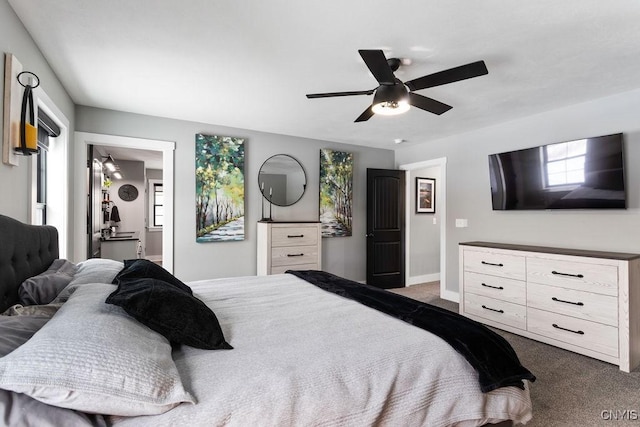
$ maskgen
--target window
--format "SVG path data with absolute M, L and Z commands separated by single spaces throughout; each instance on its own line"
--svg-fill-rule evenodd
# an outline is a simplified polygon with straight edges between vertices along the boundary
M 47 196 L 47 167 L 49 140 L 49 135 L 42 126 L 38 126 L 38 152 L 36 156 L 36 182 L 34 211 L 34 224 L 41 225 L 47 224 L 46 218 L 47 208 L 46 210 Z
M 48 165 L 49 151 L 51 139 L 59 136 L 61 132 L 60 127 L 43 111 L 39 109 L 38 116 L 38 129 L 37 134 L 38 144 L 38 151 L 34 162 L 35 172 L 35 179 L 33 211 L 33 223 L 39 225 L 48 224 L 47 219 L 48 208 L 47 204 L 49 195 L 48 194 L 49 181 L 48 177 L 50 173 Z
M 545 158 L 547 187 L 575 184 L 580 184 L 584 182 L 584 171 L 587 142 L 586 139 L 547 145 L 545 153 Z
M 155 180 L 151 179 L 148 181 L 149 195 L 149 228 L 160 228 L 163 226 L 164 216 L 163 207 L 164 209 L 163 192 L 163 182 L 160 180 Z

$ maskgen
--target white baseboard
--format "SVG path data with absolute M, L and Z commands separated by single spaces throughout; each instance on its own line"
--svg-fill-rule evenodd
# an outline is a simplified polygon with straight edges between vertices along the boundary
M 440 273 L 435 273 L 431 274 L 418 276 L 413 276 L 408 278 L 407 281 L 407 286 L 410 286 L 422 283 L 434 282 L 440 280 Z
M 457 303 L 459 303 L 459 294 L 460 293 L 452 291 L 446 290 L 445 291 L 441 293 L 441 298 L 450 301 Z

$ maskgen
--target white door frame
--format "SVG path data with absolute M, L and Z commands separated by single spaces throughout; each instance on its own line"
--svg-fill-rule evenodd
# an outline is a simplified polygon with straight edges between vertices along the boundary
M 407 171 L 418 169 L 433 167 L 440 167 L 441 171 L 437 197 L 437 205 L 439 210 L 440 226 L 440 298 L 458 302 L 458 294 L 448 290 L 446 284 L 446 222 L 447 218 L 446 211 L 446 171 L 447 157 L 435 159 L 413 163 L 398 165 L 399 169 Z M 411 203 L 413 196 L 411 193 L 411 180 L 406 178 L 405 183 L 406 190 L 405 227 L 406 232 L 405 247 L 405 254 L 406 272 L 408 278 L 410 274 L 410 240 L 411 242 L 410 229 Z
M 75 132 L 75 188 L 74 192 L 76 203 L 74 211 L 74 257 L 76 262 L 86 259 L 87 235 L 86 229 L 87 225 L 87 196 L 88 192 L 86 175 L 87 155 L 87 145 L 110 146 L 137 149 L 163 151 L 163 173 L 164 205 L 164 220 L 162 242 L 162 266 L 172 274 L 174 267 L 174 158 L 175 142 L 81 132 Z

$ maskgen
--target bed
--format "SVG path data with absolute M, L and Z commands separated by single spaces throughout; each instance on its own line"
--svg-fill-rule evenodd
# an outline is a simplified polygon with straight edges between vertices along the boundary
M 513 350 L 503 339 L 486 328 L 450 312 L 321 272 L 308 272 L 184 282 L 140 261 L 87 260 L 77 265 L 58 259 L 57 232 L 53 227 L 26 225 L 0 214 L 0 354 L 0 424 L 49 426 L 201 426 L 362 426 L 366 425 L 411 426 L 476 426 L 490 424 L 510 425 L 528 422 L 532 415 L 529 385 L 536 378 L 520 364 Z

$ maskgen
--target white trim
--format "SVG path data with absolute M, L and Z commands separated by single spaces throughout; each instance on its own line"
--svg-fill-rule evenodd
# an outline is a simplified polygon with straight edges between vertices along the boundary
M 447 157 L 435 159 L 413 163 L 399 165 L 398 168 L 402 170 L 412 170 L 431 167 L 440 167 L 441 171 L 437 197 L 437 209 L 439 210 L 440 226 L 440 298 L 449 299 L 458 294 L 447 290 L 446 273 L 446 221 L 447 217 L 446 212 L 446 171 Z M 406 194 L 405 223 L 406 232 L 405 247 L 405 252 L 406 256 L 405 265 L 407 275 L 410 271 L 410 227 L 411 203 L 412 199 L 411 190 L 411 179 L 405 179 Z M 458 300 L 451 300 L 456 302 Z
M 81 132 L 75 132 L 75 182 L 79 184 L 75 188 L 75 197 L 77 201 L 74 214 L 75 218 L 74 232 L 75 238 L 75 261 L 86 259 L 86 221 L 88 185 L 86 177 L 87 149 L 88 144 L 150 150 L 163 151 L 163 189 L 165 194 L 164 209 L 165 223 L 163 229 L 162 245 L 163 249 L 163 268 L 173 273 L 174 263 L 174 159 L 175 142 L 109 135 Z
M 460 301 L 460 297 L 459 292 L 448 290 L 442 291 L 442 288 L 440 298 L 457 303 L 461 302 Z
M 410 277 L 407 281 L 407 286 L 410 286 L 420 284 L 433 282 L 441 280 L 440 279 L 440 273 L 435 273 L 431 274 Z
M 69 156 L 70 133 L 69 128 L 69 120 L 40 86 L 34 90 L 36 105 L 36 110 L 42 110 L 53 119 L 60 128 L 60 135 L 51 142 L 56 147 L 51 149 L 48 156 L 49 174 L 60 180 L 60 185 L 53 186 L 54 192 L 49 191 L 47 204 L 49 208 L 47 215 L 47 223 L 56 227 L 59 235 L 59 258 L 65 258 L 69 256 L 70 227 L 69 196 L 70 179 Z M 35 156 L 30 166 L 34 169 Z M 34 206 L 30 206 L 30 212 L 34 211 Z M 52 188 L 50 181 L 48 190 Z

